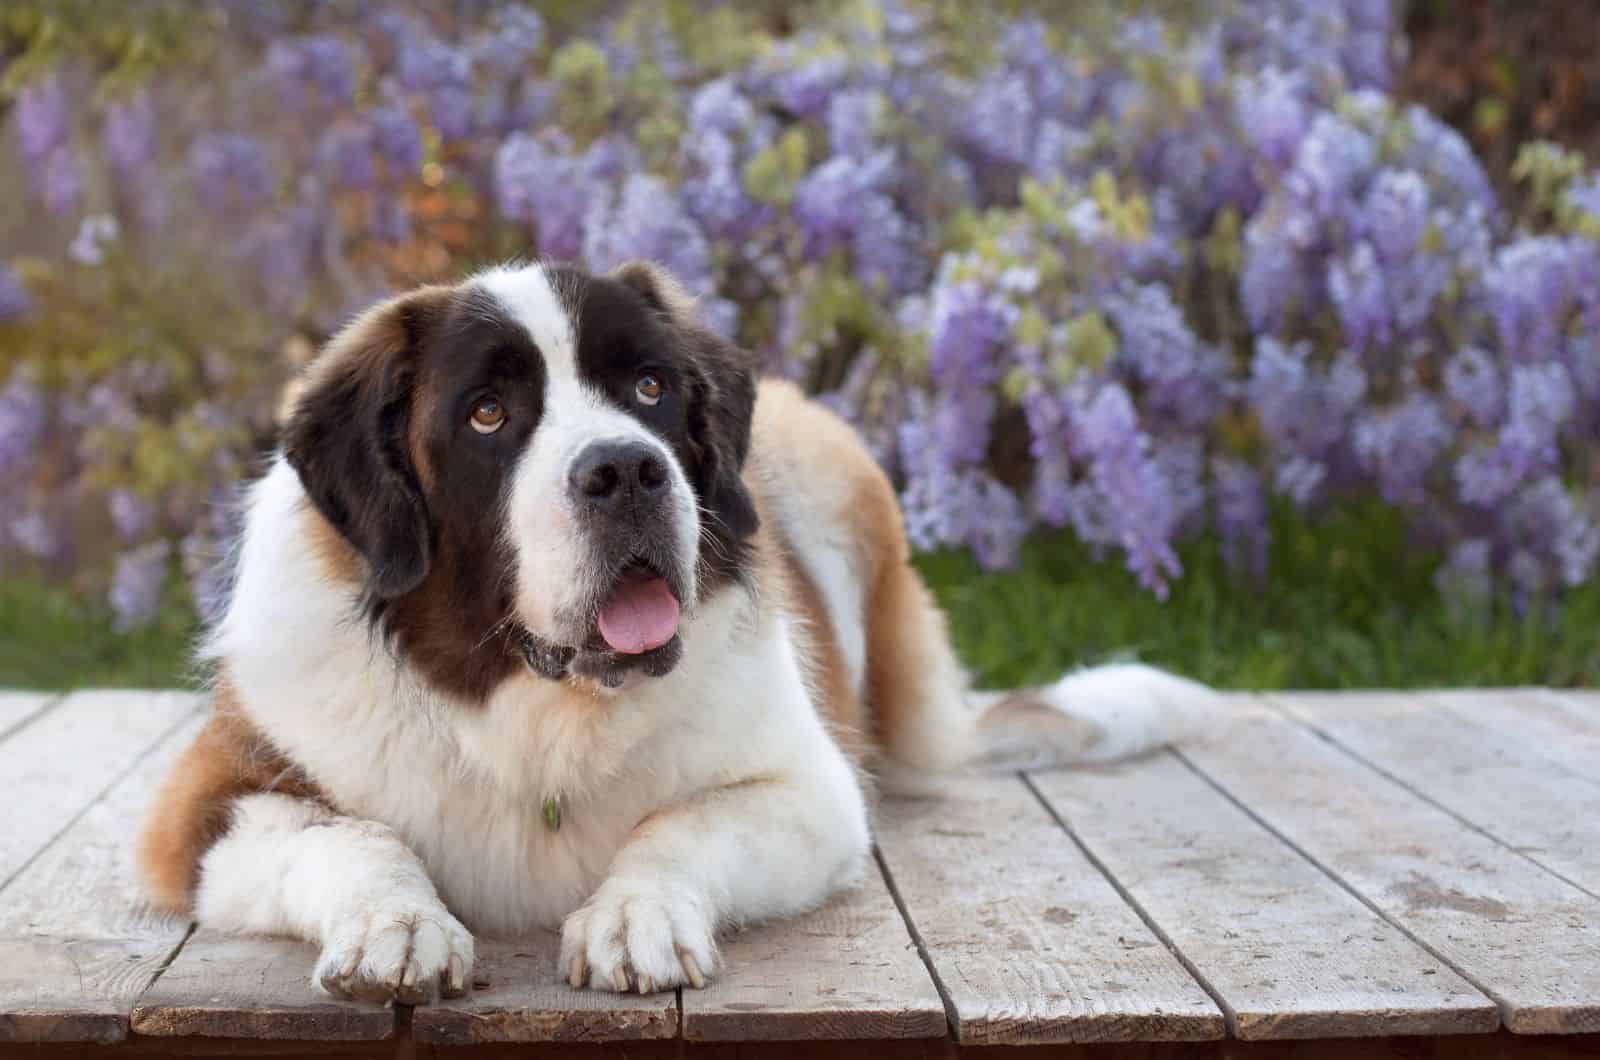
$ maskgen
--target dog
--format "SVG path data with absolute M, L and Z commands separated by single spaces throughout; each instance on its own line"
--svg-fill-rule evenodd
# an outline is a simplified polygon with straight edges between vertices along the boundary
M 849 425 L 785 381 L 758 381 L 752 357 L 696 323 L 692 300 L 661 268 L 635 262 L 604 275 L 537 263 L 493 268 L 454 286 L 426 286 L 368 309 L 331 340 L 294 385 L 278 451 L 248 492 L 230 602 L 200 650 L 212 673 L 212 716 L 159 792 L 137 846 L 141 875 L 153 900 L 225 932 L 295 935 L 321 947 L 312 980 L 332 995 L 416 1004 L 469 989 L 476 931 L 492 937 L 559 929 L 559 974 L 574 987 L 642 993 L 703 984 L 718 972 L 718 935 L 737 925 L 802 913 L 858 879 L 870 861 L 872 792 L 882 786 L 937 789 L 939 776 L 965 770 L 1106 761 L 1163 745 L 1204 712 L 1205 687 L 1139 664 L 1092 667 L 1039 690 L 971 692 L 939 611 L 911 564 L 895 490 Z

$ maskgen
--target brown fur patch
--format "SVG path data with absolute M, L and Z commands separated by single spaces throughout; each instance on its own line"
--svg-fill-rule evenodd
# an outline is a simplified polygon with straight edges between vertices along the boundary
M 913 727 L 926 722 L 924 701 L 930 682 L 948 679 L 951 666 L 928 668 L 938 651 L 948 652 L 942 617 L 912 567 L 894 487 L 851 426 L 786 382 L 764 381 L 758 406 L 756 451 L 776 480 L 764 488 L 798 489 L 814 504 L 830 504 L 816 512 L 816 518 L 843 529 L 854 546 L 850 570 L 865 588 L 863 624 L 867 668 L 862 689 L 851 689 L 841 650 L 817 585 L 787 542 L 783 543 L 791 603 L 811 628 L 810 660 L 823 702 L 818 705 L 835 725 L 841 740 L 862 749 L 875 746 L 893 753 Z M 763 473 L 760 469 L 753 476 L 759 485 Z
M 330 581 L 349 585 L 353 590 L 359 590 L 363 579 L 362 561 L 357 553 L 321 514 L 308 505 L 304 512 L 304 529 L 319 566 Z
M 793 545 L 787 538 L 778 522 L 763 516 L 763 525 L 772 527 L 773 546 L 782 565 L 783 594 L 791 612 L 800 622 L 796 635 L 802 660 L 810 679 L 816 706 L 832 727 L 836 738 L 853 761 L 862 761 L 869 748 L 870 721 L 864 704 L 854 688 L 830 615 L 821 593 Z
M 212 691 L 213 715 L 169 775 L 151 808 L 137 847 L 137 863 L 148 893 L 159 906 L 180 911 L 190 908 L 201 860 L 208 849 L 227 831 L 233 802 L 247 793 L 274 792 L 326 802 L 319 789 L 266 740 L 243 714 L 232 689 L 223 678 Z

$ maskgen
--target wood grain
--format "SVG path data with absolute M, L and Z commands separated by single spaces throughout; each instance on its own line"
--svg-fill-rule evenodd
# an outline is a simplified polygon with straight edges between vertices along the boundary
M 514 941 L 478 940 L 474 973 L 475 987 L 468 996 L 414 1009 L 411 1032 L 417 1041 L 441 1045 L 549 1042 L 569 1043 L 630 1041 L 676 1037 L 679 1025 L 677 997 L 670 991 L 643 996 L 574 989 L 556 976 L 559 937 L 553 933 L 541 933 Z
M 1440 705 L 1434 697 L 1399 693 L 1298 694 L 1274 700 L 1290 713 L 1345 748 L 1514 849 L 1596 895 L 1600 895 L 1600 780 L 1574 773 L 1546 753 L 1512 737 L 1502 736 L 1499 725 L 1477 723 Z
M 1244 1040 L 1490 1032 L 1499 1026 L 1497 1009 L 1489 999 L 1354 898 L 1171 755 L 1111 767 L 1036 774 L 1031 780 L 1077 835 L 1222 1000 L 1235 1035 Z
M 836 897 L 820 910 L 793 920 L 755 927 L 726 941 L 722 974 L 704 990 L 684 989 L 681 996 L 685 1038 L 703 1041 L 748 1041 L 938 1038 L 946 1035 L 947 1021 L 942 1001 L 875 863 L 864 883 Z
M 1600 901 L 1571 886 L 1389 780 L 1307 728 L 1265 708 L 1234 722 L 1228 741 L 1185 748 L 1180 753 L 1276 833 L 1288 840 L 1499 1003 L 1504 1024 L 1517 1033 L 1586 1033 L 1600 1030 Z
M 1575 774 L 1600 783 L 1600 712 L 1585 710 L 1575 696 L 1561 696 L 1543 689 L 1505 689 L 1501 690 L 1446 690 L 1428 693 L 1428 698 L 1468 721 L 1493 730 L 1497 740 L 1514 743 L 1548 759 Z
M 0 892 L 0 1041 L 116 1041 L 126 1035 L 130 1006 L 181 941 L 187 929 L 186 919 L 152 910 L 143 902 L 129 855 L 129 836 L 161 781 L 202 722 L 197 716 L 176 728 Z
M 1224 1034 L 1223 1016 L 1206 994 L 1085 857 L 1018 778 L 950 780 L 946 799 L 887 802 L 883 808 L 878 843 L 892 882 L 932 963 L 959 1041 L 964 1044 L 1202 1040 Z
M 4 740 L 50 705 L 61 698 L 60 694 L 16 691 L 0 691 L 0 741 Z
M 230 936 L 199 929 L 188 939 L 166 970 L 135 1002 L 130 1023 L 135 1034 L 156 1037 L 201 1036 L 210 1038 L 315 1041 L 370 1040 L 392 1037 L 395 1025 L 394 1010 L 375 1003 L 337 1000 L 314 987 L 310 977 L 318 954 L 314 945 L 285 939 Z
M 0 800 L 0 887 L 4 885 L 80 813 L 187 716 L 197 711 L 200 699 L 187 693 L 78 692 L 0 744 L 0 776 L 5 778 L 7 791 L 21 796 Z

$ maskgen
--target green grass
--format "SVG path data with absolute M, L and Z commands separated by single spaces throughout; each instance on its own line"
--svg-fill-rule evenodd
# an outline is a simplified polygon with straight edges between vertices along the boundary
M 68 590 L 31 577 L 0 579 L 0 688 L 65 689 L 83 687 L 161 688 L 190 683 L 189 653 L 197 625 L 190 609 L 175 603 L 164 608 L 153 626 L 123 635 L 114 631 L 112 615 L 104 605 L 90 603 Z
M 1130 657 L 1168 667 L 1220 687 L 1246 689 L 1600 684 L 1600 586 L 1585 585 L 1537 616 L 1518 614 L 1503 604 L 1468 618 L 1456 617 L 1432 587 L 1435 557 L 1413 551 L 1393 514 L 1377 509 L 1340 515 L 1315 526 L 1288 517 L 1275 519 L 1271 571 L 1260 585 L 1230 574 L 1213 544 L 1198 542 L 1181 550 L 1185 573 L 1164 604 L 1139 587 L 1116 559 L 1098 563 L 1066 535 L 1030 541 L 1017 571 L 985 575 L 964 552 L 922 556 L 918 562 L 947 611 L 963 659 L 986 687 L 1006 687 L 1048 681 L 1067 667 Z
M 1181 552 L 1186 572 L 1164 604 L 1136 585 L 1115 556 L 1099 563 L 1065 534 L 1031 541 L 1018 571 L 986 575 L 966 554 L 942 553 L 919 557 L 919 564 L 947 611 L 963 658 L 986 686 L 1009 686 L 1047 681 L 1071 666 L 1134 657 L 1228 688 L 1319 688 L 1534 684 L 1600 686 L 1600 586 L 1584 586 L 1537 615 L 1519 615 L 1504 605 L 1466 619 L 1456 617 L 1432 589 L 1433 556 L 1411 550 L 1394 515 L 1372 508 L 1340 515 L 1315 525 L 1287 517 L 1275 520 L 1272 569 L 1259 586 L 1226 570 L 1212 544 L 1197 541 Z M 183 683 L 190 672 L 186 656 L 196 628 L 192 615 L 174 603 L 153 627 L 128 636 L 116 635 L 107 610 L 35 579 L 0 581 L 0 687 L 162 686 Z

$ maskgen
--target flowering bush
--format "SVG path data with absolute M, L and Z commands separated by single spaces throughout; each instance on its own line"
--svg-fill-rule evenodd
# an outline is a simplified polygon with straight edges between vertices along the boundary
M 1526 149 L 1514 175 L 1528 187 L 1526 215 L 1511 216 L 1466 144 L 1450 127 L 1387 94 L 1400 42 L 1388 0 L 1216 0 L 1163 17 L 1084 2 L 1011 18 L 915 0 L 844 0 L 798 7 L 635 3 L 611 6 L 413 3 L 298 5 L 227 0 L 98 7 L 93 18 L 25 0 L 0 22 L 14 161 L 29 190 L 5 224 L 14 255 L 0 267 L 0 471 L 3 551 L 96 581 L 128 626 L 152 614 L 170 574 L 185 569 L 203 610 L 217 594 L 206 563 L 229 537 L 227 490 L 269 438 L 276 388 L 288 366 L 352 310 L 390 289 L 512 255 L 576 258 L 598 269 L 640 256 L 665 262 L 698 295 L 706 323 L 750 346 L 853 420 L 899 483 L 916 546 L 970 546 L 987 566 L 1007 565 L 1032 527 L 1068 527 L 1089 545 L 1118 554 L 1156 595 L 1182 574 L 1173 543 L 1213 531 L 1242 578 L 1263 570 L 1272 500 L 1307 511 L 1373 495 L 1409 513 L 1419 541 L 1448 557 L 1440 576 L 1452 591 L 1546 594 L 1588 578 L 1600 551 L 1593 445 L 1600 417 L 1600 178 L 1549 144 Z

